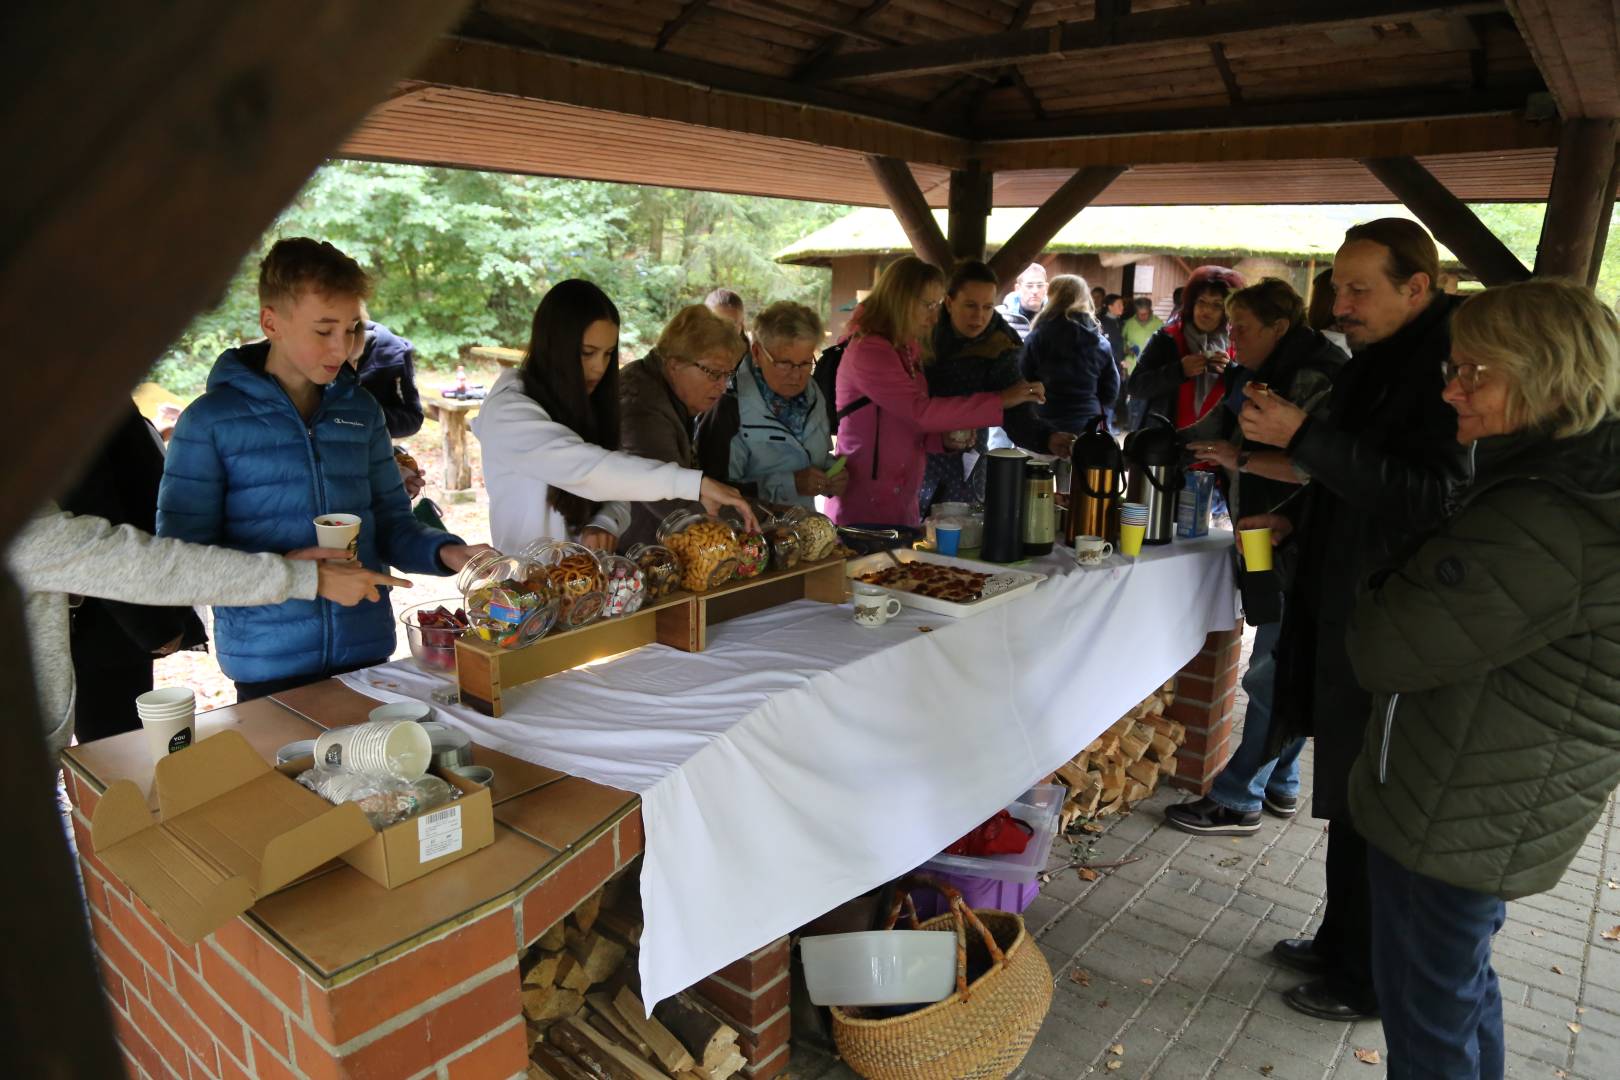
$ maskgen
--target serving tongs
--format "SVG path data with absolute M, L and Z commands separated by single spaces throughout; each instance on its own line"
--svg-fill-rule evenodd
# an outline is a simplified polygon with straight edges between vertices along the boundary
M 903 542 L 903 538 L 898 529 L 876 529 L 847 526 L 836 526 L 837 532 L 842 535 L 850 536 L 864 539 L 890 542 L 897 545 Z M 897 566 L 904 566 L 903 562 L 895 555 L 893 547 L 884 547 L 879 550 Z

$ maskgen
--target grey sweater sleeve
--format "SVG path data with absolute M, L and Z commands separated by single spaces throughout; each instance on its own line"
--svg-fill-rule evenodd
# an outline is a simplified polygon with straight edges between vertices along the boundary
M 317 594 L 318 568 L 313 561 L 294 561 L 272 554 L 249 553 L 156 537 L 127 525 L 115 526 L 103 518 L 74 515 L 54 509 L 36 516 L 16 539 L 7 554 L 8 564 L 24 591 L 70 593 L 140 604 L 242 606 L 280 603 L 288 599 L 313 599 Z

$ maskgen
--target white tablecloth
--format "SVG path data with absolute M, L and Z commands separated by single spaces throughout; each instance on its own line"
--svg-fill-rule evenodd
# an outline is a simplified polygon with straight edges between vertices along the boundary
M 879 630 L 856 627 L 847 607 L 803 601 L 735 620 L 710 630 L 709 649 L 698 655 L 652 646 L 505 693 L 506 715 L 497 720 L 460 706 L 438 711 L 484 746 L 641 795 L 647 840 L 641 885 L 645 917 L 640 959 L 645 1001 L 657 1002 L 830 909 L 926 861 L 1064 762 L 1195 656 L 1208 632 L 1235 625 L 1236 599 L 1229 563 L 1230 534 L 1220 533 L 1081 571 L 1059 551 L 1032 567 L 1053 576 L 1031 594 L 962 621 L 907 611 Z M 354 688 L 383 700 L 429 699 L 437 681 L 398 661 L 343 677 Z

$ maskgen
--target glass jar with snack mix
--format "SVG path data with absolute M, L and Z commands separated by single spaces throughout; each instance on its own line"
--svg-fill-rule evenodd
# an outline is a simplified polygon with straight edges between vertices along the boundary
M 798 505 L 789 509 L 783 516 L 783 520 L 791 525 L 799 539 L 801 559 L 808 562 L 820 561 L 831 556 L 838 547 L 838 533 L 831 519 L 820 513 Z
M 612 618 L 630 615 L 639 610 L 645 600 L 647 593 L 644 574 L 637 564 L 625 556 L 603 552 L 599 557 L 605 581 L 603 618 Z
M 701 509 L 676 509 L 667 515 L 657 530 L 658 540 L 680 558 L 683 572 L 682 586 L 690 591 L 699 592 L 719 587 L 733 578 L 741 552 L 735 532 L 724 522 L 709 516 Z
M 801 542 L 792 524 L 783 519 L 779 514 L 766 507 L 755 504 L 755 511 L 770 549 L 771 566 L 772 570 L 791 570 L 801 562 Z
M 601 615 L 606 603 L 606 577 L 595 553 L 580 544 L 568 541 L 535 541 L 523 553 L 544 568 L 547 579 L 561 600 L 557 624 L 563 629 L 574 629 L 587 625 Z
M 740 580 L 756 577 L 770 566 L 770 545 L 762 531 L 752 531 L 747 528 L 740 513 L 731 507 L 723 507 L 720 514 L 721 519 L 732 528 L 737 537 L 739 552 L 735 577 Z M 768 517 L 760 508 L 754 507 L 756 518 L 762 526 Z
M 458 574 L 457 583 L 464 599 L 469 631 L 479 639 L 506 648 L 516 648 L 535 642 L 553 627 L 560 611 L 560 598 L 551 585 L 541 565 L 523 556 L 509 556 L 493 550 L 475 555 Z
M 646 601 L 659 601 L 681 588 L 682 568 L 679 557 L 667 547 L 660 544 L 639 543 L 628 549 L 627 556 L 641 569 L 646 590 Z

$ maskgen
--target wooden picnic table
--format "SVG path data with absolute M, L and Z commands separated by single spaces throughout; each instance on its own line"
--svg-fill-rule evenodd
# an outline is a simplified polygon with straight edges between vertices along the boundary
M 476 346 L 468 349 L 468 356 L 473 359 L 484 361 L 493 361 L 506 368 L 514 368 L 520 365 L 525 355 L 524 350 L 497 346 Z
M 472 487 L 471 471 L 467 453 L 468 418 L 482 406 L 482 399 L 470 400 L 444 398 L 436 395 L 423 397 L 422 401 L 425 417 L 441 425 L 444 454 L 444 469 L 443 486 L 447 500 L 455 501 L 454 495 L 470 491 Z

